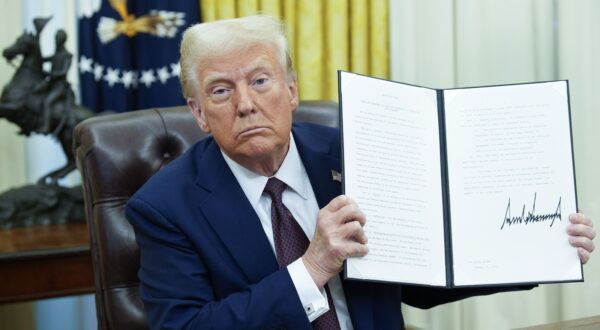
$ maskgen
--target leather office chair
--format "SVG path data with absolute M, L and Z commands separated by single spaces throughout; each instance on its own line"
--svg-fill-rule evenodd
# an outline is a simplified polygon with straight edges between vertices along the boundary
M 90 235 L 90 243 L 95 279 L 95 296 L 99 329 L 147 329 L 145 312 L 138 291 L 139 252 L 134 233 L 124 214 L 124 207 L 129 198 L 145 181 L 198 140 L 206 136 L 198 127 L 190 111 L 185 107 L 142 110 L 95 117 L 85 120 L 74 129 L 74 149 L 78 167 L 82 176 L 86 214 Z M 335 127 L 339 125 L 338 106 L 333 102 L 309 101 L 300 103 L 299 109 L 294 113 L 294 121 L 312 122 Z

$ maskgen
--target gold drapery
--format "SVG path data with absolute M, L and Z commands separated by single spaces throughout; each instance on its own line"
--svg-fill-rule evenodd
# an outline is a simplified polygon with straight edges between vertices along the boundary
M 384 78 L 389 78 L 388 31 L 388 0 L 265 0 L 200 0 L 203 21 L 207 22 L 222 19 L 246 16 L 260 13 L 282 18 L 286 23 L 286 31 L 290 46 L 292 59 L 298 74 L 300 100 L 337 100 L 337 70 L 344 70 Z

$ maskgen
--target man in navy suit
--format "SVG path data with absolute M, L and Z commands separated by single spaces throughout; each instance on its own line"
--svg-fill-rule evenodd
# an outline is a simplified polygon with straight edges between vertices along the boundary
M 308 329 L 312 326 L 333 329 L 402 329 L 403 322 L 400 306 L 401 302 L 424 308 L 470 296 L 507 290 L 494 288 L 449 290 L 341 280 L 339 273 L 345 258 L 368 254 L 367 238 L 362 229 L 367 220 L 353 200 L 341 194 L 341 183 L 331 177 L 332 171 L 341 172 L 339 130 L 308 124 L 292 124 L 292 115 L 298 104 L 297 84 L 281 22 L 269 16 L 252 16 L 243 18 L 196 25 L 185 32 L 181 46 L 181 78 L 184 95 L 200 129 L 213 135 L 200 141 L 148 181 L 128 202 L 126 213 L 134 228 L 140 249 L 140 293 L 146 309 L 150 326 L 157 329 L 269 329 L 273 328 Z M 272 223 L 274 197 L 264 191 L 272 180 L 283 183 L 282 201 L 289 213 L 310 242 L 305 252 L 288 264 L 278 262 L 278 232 Z M 580 214 L 574 214 L 569 234 L 573 245 L 579 249 L 582 261 L 586 262 L 593 247 L 594 232 L 590 219 Z M 333 321 L 326 326 L 317 325 L 326 318 Z

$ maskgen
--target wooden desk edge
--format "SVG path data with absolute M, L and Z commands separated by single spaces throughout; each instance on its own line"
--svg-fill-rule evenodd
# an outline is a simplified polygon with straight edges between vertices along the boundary
M 70 295 L 85 294 L 94 292 L 94 277 L 89 246 L 46 250 L 42 251 L 13 253 L 0 257 L 0 303 L 9 303 L 57 297 Z
M 76 246 L 78 247 L 58 248 L 41 249 L 39 250 L 25 251 L 6 253 L 0 253 L 0 263 L 9 261 L 18 260 L 40 259 L 51 258 L 56 258 L 61 256 L 76 255 L 90 255 L 90 250 L 89 246 Z

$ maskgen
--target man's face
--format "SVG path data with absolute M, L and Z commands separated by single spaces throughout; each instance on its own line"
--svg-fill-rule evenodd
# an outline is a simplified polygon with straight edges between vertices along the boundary
M 280 65 L 272 48 L 264 45 L 254 45 L 229 55 L 204 60 L 197 70 L 199 86 L 196 97 L 188 99 L 188 104 L 202 130 L 212 134 L 223 151 L 231 158 L 242 164 L 267 162 L 284 157 L 287 152 L 293 112 L 297 105 L 297 89 L 295 80 L 288 80 L 285 72 Z

